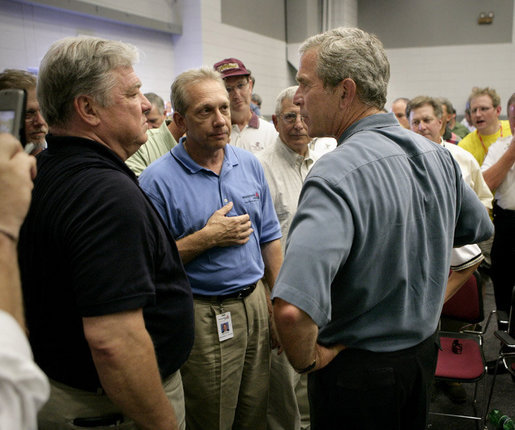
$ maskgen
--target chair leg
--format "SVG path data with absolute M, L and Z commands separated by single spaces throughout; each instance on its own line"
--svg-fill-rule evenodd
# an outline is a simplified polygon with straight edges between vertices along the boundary
M 483 417 L 485 425 L 486 425 L 487 421 L 487 417 L 490 406 L 496 380 L 497 374 L 497 370 L 498 370 L 501 358 L 501 351 L 500 351 L 496 361 L 496 365 L 495 368 L 488 398 L 484 412 Z

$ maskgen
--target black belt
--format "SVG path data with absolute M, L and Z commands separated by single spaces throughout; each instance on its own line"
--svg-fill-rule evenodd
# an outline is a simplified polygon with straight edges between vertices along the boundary
M 211 295 L 193 294 L 193 298 L 212 301 L 221 302 L 228 299 L 241 299 L 246 297 L 250 295 L 254 291 L 256 287 L 256 283 L 248 285 L 235 292 L 223 295 Z
M 493 213 L 494 211 L 494 217 L 501 217 L 506 218 L 515 219 L 515 210 L 511 210 L 502 208 L 495 201 L 494 204 Z

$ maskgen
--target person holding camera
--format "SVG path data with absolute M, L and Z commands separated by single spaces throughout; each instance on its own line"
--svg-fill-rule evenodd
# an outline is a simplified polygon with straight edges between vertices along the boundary
M 0 402 L 0 429 L 37 429 L 36 419 L 38 410 L 48 398 L 49 387 L 47 378 L 34 362 L 29 344 L 24 331 L 25 327 L 20 280 L 17 259 L 17 245 L 19 230 L 29 207 L 33 185 L 32 181 L 36 172 L 35 159 L 24 153 L 20 143 L 11 134 L 0 134 L 0 345 Z

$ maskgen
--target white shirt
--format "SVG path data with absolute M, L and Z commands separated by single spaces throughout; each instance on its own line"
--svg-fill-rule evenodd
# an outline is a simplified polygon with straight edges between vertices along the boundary
M 49 384 L 47 378 L 38 366 L 34 363 L 30 346 L 21 328 L 11 315 L 0 310 L 0 429 L 14 429 L 33 430 L 37 429 L 37 413 L 49 396 Z
M 309 171 L 312 167 L 318 156 L 309 150 L 305 157 L 300 155 L 291 149 L 277 137 L 275 142 L 270 146 L 256 156 L 263 166 L 266 179 L 268 183 L 274 207 L 280 223 L 282 235 L 281 244 L 284 252 L 287 237 L 291 222 L 296 211 L 299 197 L 303 183 Z
M 311 152 L 315 154 L 320 157 L 326 153 L 331 151 L 335 149 L 337 145 L 337 142 L 335 138 L 327 137 L 322 137 L 320 138 L 314 138 L 308 145 Z
M 464 181 L 472 188 L 485 207 L 492 210 L 492 205 L 493 195 L 490 190 L 483 177 L 480 166 L 474 156 L 466 150 L 454 144 L 441 140 L 441 144 L 448 150 L 450 151 L 454 159 L 456 160 L 460 167 Z
M 273 144 L 278 135 L 274 125 L 258 117 L 253 112 L 253 116 L 247 125 L 241 130 L 238 125 L 234 124 L 232 126 L 230 140 L 230 144 L 247 150 L 254 153 L 261 151 L 266 147 Z
M 457 248 L 452 248 L 451 259 L 451 269 L 454 271 L 460 271 L 472 266 L 478 263 L 484 259 L 481 250 L 478 245 L 474 244 L 470 244 Z
M 515 210 L 515 162 L 506 175 L 502 183 L 497 188 L 495 192 L 495 196 L 497 203 L 502 209 L 511 210 Z M 512 136 L 508 136 L 499 139 L 490 146 L 485 159 L 480 169 L 484 172 L 498 162 L 509 146 L 512 140 Z

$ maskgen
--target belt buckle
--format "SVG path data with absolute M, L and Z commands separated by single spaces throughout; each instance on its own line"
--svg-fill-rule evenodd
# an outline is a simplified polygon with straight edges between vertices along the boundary
M 248 286 L 246 287 L 245 287 L 238 292 L 238 294 L 237 298 L 240 299 L 246 297 L 246 293 L 249 291 L 250 287 Z

